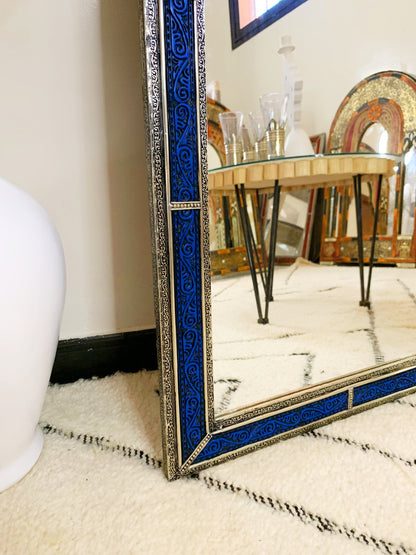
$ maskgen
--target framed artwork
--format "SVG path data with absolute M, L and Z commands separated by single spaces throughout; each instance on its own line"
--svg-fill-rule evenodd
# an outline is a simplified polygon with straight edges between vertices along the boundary
M 236 48 L 300 5 L 308 0 L 229 0 L 230 25 L 231 31 L 232 49 Z

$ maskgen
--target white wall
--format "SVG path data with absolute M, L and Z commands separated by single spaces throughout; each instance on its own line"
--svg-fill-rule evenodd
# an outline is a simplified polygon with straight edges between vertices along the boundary
M 30 193 L 48 210 L 62 239 L 67 263 L 67 296 L 60 338 L 78 337 L 154 327 L 151 258 L 141 84 L 137 0 L 2 0 L 0 15 L 0 175 Z
M 412 0 L 398 0 L 393 3 L 389 0 L 309 0 L 253 38 L 235 50 L 231 51 L 228 3 L 224 0 L 206 0 L 207 80 L 220 80 L 223 103 L 229 108 L 247 113 L 258 109 L 258 97 L 262 94 L 281 89 L 281 57 L 277 52 L 281 35 L 291 35 L 296 48 L 295 52 L 296 60 L 304 78 L 303 113 L 303 126 L 309 134 L 329 132 L 331 122 L 341 101 L 351 88 L 363 78 L 375 72 L 392 69 L 416 74 L 416 47 L 414 41 L 416 14 L 416 2 Z
M 0 15 L 0 57 L 1 79 L 0 110 L 0 175 L 30 193 L 49 211 L 62 239 L 66 256 L 68 284 L 61 338 L 79 337 L 154 327 L 151 258 L 142 106 L 137 1 L 130 0 L 2 0 Z M 296 54 L 304 76 L 304 125 L 309 133 L 328 131 L 332 117 L 346 92 L 364 76 L 383 69 L 398 69 L 416 73 L 416 55 L 413 38 L 416 7 L 412 0 L 402 0 L 393 4 L 397 11 L 392 13 L 392 3 L 387 0 L 310 0 L 258 36 L 231 53 L 227 0 L 207 0 L 208 38 L 208 79 L 220 79 L 224 103 L 235 109 L 250 110 L 260 94 L 280 87 L 280 56 L 276 54 L 281 34 L 291 34 L 297 47 Z M 257 64 L 248 69 L 248 51 L 255 45 Z M 217 17 L 214 24 L 211 16 L 213 11 Z

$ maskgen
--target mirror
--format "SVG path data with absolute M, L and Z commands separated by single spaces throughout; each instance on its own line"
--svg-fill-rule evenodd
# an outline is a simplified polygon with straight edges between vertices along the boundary
M 332 122 L 328 140 L 328 148 L 330 152 L 350 152 L 358 150 L 368 153 L 375 149 L 379 152 L 406 153 L 401 173 L 397 177 L 383 180 L 375 253 L 376 262 L 383 264 L 416 264 L 415 243 L 415 233 L 412 204 L 416 182 L 407 170 L 408 152 L 414 142 L 414 123 L 416 119 L 416 78 L 401 72 L 383 71 L 369 76 L 361 81 L 347 93 Z M 357 256 L 357 244 L 350 238 L 355 236 L 354 225 L 354 218 L 349 217 L 349 207 L 354 205 L 352 188 L 326 190 L 326 213 L 321 245 L 321 261 L 344 263 Z M 374 194 L 374 184 L 363 193 L 363 222 L 365 242 L 371 234 L 374 209 L 374 198 L 370 198 L 371 190 Z
M 405 174 L 404 178 L 402 212 L 401 230 L 403 235 L 410 236 L 414 233 L 415 223 L 416 187 L 415 189 L 416 179 L 416 149 L 414 145 L 412 145 L 405 155 L 404 160 Z
M 222 162 L 219 154 L 215 148 L 210 144 L 207 145 L 208 169 L 212 169 L 217 168 L 221 166 Z
M 209 196 L 211 275 L 224 275 L 234 272 L 248 271 L 248 263 L 242 226 L 239 218 L 236 198 L 212 191 Z M 286 192 L 281 195 L 276 250 L 276 262 L 283 263 L 295 262 L 298 256 L 307 257 L 310 251 L 317 192 L 308 190 Z M 219 100 L 207 96 L 208 134 L 208 171 L 213 170 L 226 165 L 224 142 L 218 115 L 228 110 Z M 252 228 L 259 249 L 268 244 L 268 234 L 270 230 L 270 216 L 273 200 L 272 195 L 258 195 L 255 193 L 246 195 Z M 326 135 L 322 133 L 310 138 L 314 151 L 321 154 L 324 150 Z M 214 81 L 207 86 L 207 94 L 219 98 L 218 83 Z
M 394 202 L 396 183 L 395 176 L 383 180 L 381 191 L 380 211 L 378 218 L 377 235 L 381 236 L 392 235 L 394 212 Z M 367 152 L 384 153 L 388 152 L 388 130 L 378 121 L 367 126 L 358 142 L 358 151 L 363 152 Z M 362 206 L 363 214 L 363 232 L 367 237 L 372 235 L 375 211 L 376 193 L 376 188 L 375 183 L 367 182 L 363 184 Z M 357 237 L 357 232 L 354 203 L 352 194 L 344 204 L 342 221 L 341 225 L 343 228 L 342 235 L 346 237 Z M 336 218 L 336 211 L 334 211 L 335 226 L 334 231 L 338 233 L 338 227 L 339 218 Z M 327 233 L 332 225 L 332 221 L 328 219 Z
M 280 370 L 280 389 L 265 387 L 265 380 L 258 379 L 262 388 L 257 397 L 237 398 L 244 390 L 227 375 L 215 377 L 212 368 L 211 318 L 216 309 L 211 306 L 207 169 L 207 120 L 205 90 L 204 3 L 200 0 L 144 0 L 142 4 L 143 17 L 144 71 L 146 78 L 148 157 L 154 263 L 155 302 L 157 321 L 160 375 L 161 413 L 165 471 L 168 479 L 174 479 L 292 436 L 416 390 L 416 361 L 412 356 L 391 362 L 400 348 L 401 328 L 382 326 L 375 335 L 371 309 L 357 306 L 357 297 L 347 290 L 337 296 L 340 289 L 351 286 L 349 280 L 335 266 L 330 277 L 309 279 L 310 272 L 326 272 L 327 267 L 305 265 L 283 269 L 274 288 L 283 299 L 275 307 L 287 303 L 297 307 L 307 329 L 296 332 L 294 321 L 290 320 L 295 310 L 288 310 L 289 320 L 282 325 L 277 314 L 273 325 L 282 326 L 278 352 L 262 348 L 262 354 L 272 359 L 267 370 Z M 269 164 L 262 170 L 275 173 L 280 189 L 296 182 L 296 175 L 318 176 L 308 185 L 318 185 L 343 176 L 391 175 L 400 159 L 363 154 L 352 156 L 331 155 Z M 343 361 L 338 351 L 342 342 L 339 336 L 331 343 L 323 336 L 318 337 L 319 327 L 331 332 L 331 321 L 310 321 L 318 309 L 308 304 L 315 295 L 324 295 L 333 319 L 343 316 L 343 329 L 350 345 L 350 338 L 358 339 L 355 349 L 357 366 Z M 376 315 L 389 311 L 385 289 L 387 279 L 392 279 L 396 289 L 388 295 L 398 302 L 405 297 L 412 299 L 413 283 L 398 274 L 374 281 L 372 295 L 379 297 L 381 306 Z M 298 340 L 308 335 L 321 342 L 329 359 L 319 367 L 316 381 L 310 381 L 312 360 Z M 248 362 L 237 362 L 255 382 L 259 371 L 253 354 Z M 229 291 L 234 295 L 238 286 L 224 278 L 219 291 L 213 291 L 217 299 Z M 397 322 L 405 317 L 412 329 L 412 316 L 406 307 L 400 312 Z M 370 368 L 362 369 L 367 363 L 361 341 L 367 337 Z M 253 182 L 250 165 L 241 178 Z M 272 329 L 254 322 L 255 331 Z M 223 368 L 235 367 L 234 361 L 225 360 Z M 289 348 L 282 346 L 285 339 L 293 341 Z M 390 338 L 389 348 L 383 349 L 386 336 Z M 251 395 L 251 387 L 245 387 L 246 392 Z M 413 338 L 405 346 L 415 344 Z M 350 303 L 338 304 L 348 298 Z

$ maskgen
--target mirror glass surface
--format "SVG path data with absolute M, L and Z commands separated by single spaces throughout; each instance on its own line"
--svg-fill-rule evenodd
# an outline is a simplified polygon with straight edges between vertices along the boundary
M 416 183 L 416 149 L 413 145 L 406 154 L 404 158 L 405 171 L 403 187 L 402 219 L 401 222 L 401 231 L 403 235 L 411 235 L 414 233 L 415 219 Z
M 359 271 L 357 265 L 324 265 L 314 264 L 300 257 L 300 246 L 307 205 L 304 194 L 281 195 L 282 217 L 293 225 L 292 244 L 278 245 L 278 254 L 284 252 L 296 258 L 296 263 L 275 266 L 273 297 L 269 311 L 269 325 L 258 324 L 252 280 L 248 270 L 212 276 L 212 296 L 214 395 L 216 416 L 227 415 L 236 410 L 356 371 L 413 354 L 416 337 L 416 273 L 413 268 L 376 266 L 373 272 L 370 309 L 359 306 Z M 402 233 L 413 233 L 416 172 L 416 152 L 413 146 L 406 157 L 405 208 L 402 213 Z M 378 235 L 390 235 L 394 215 L 395 177 L 383 180 Z M 361 138 L 358 151 L 366 152 L 386 152 L 387 131 L 377 122 L 368 127 Z M 226 249 L 220 210 L 215 211 L 215 202 L 222 202 L 210 195 L 210 212 L 219 215 L 210 225 L 211 249 Z M 363 209 L 368 211 L 367 224 L 372 227 L 375 202 L 375 182 L 365 181 L 363 185 Z M 356 221 L 354 202 L 349 202 L 349 215 L 345 223 L 344 236 L 356 238 Z M 250 86 L 251 68 L 260 63 L 256 55 L 250 56 L 250 42 L 245 45 L 246 51 L 244 71 L 247 75 L 247 90 Z M 216 67 L 210 48 L 211 35 L 207 32 L 207 68 Z M 209 168 L 219 167 L 218 156 L 208 154 Z M 215 23 L 207 20 L 207 30 L 215 28 Z M 234 205 L 234 223 L 237 229 L 238 215 Z M 207 9 L 207 18 L 215 16 L 214 11 Z M 333 219 L 332 226 L 340 225 L 338 217 Z M 253 214 L 257 207 L 249 205 L 249 213 Z M 232 208 L 235 197 L 231 194 L 229 202 Z M 238 110 L 240 106 L 226 106 L 232 110 Z M 276 84 L 279 89 L 280 79 L 277 75 Z M 296 236 L 297 227 L 301 234 Z
M 377 232 L 378 236 L 389 236 L 392 234 L 394 218 L 394 207 L 396 184 L 396 177 L 392 176 L 389 178 L 384 178 L 381 187 L 381 196 L 380 209 L 378 220 Z M 378 121 L 369 125 L 365 130 L 359 141 L 358 152 L 375 153 L 386 153 L 388 142 L 388 132 L 381 123 Z M 365 236 L 371 236 L 373 228 L 376 199 L 376 180 L 370 181 L 366 180 L 362 184 L 363 232 Z M 344 212 L 348 209 L 348 218 L 343 218 L 343 230 L 342 235 L 348 237 L 357 237 L 356 219 L 354 203 L 354 199 L 351 195 L 343 208 Z M 338 230 L 339 218 L 336 218 L 336 230 Z
M 211 144 L 208 144 L 207 149 L 208 170 L 217 168 L 221 166 L 221 160 L 219 154 Z
M 258 324 L 252 279 L 249 272 L 236 272 L 223 276 L 212 276 L 212 291 L 214 392 L 216 415 L 222 415 L 244 407 L 346 375 L 346 374 L 412 354 L 416 337 L 416 274 L 413 268 L 389 266 L 374 267 L 371 288 L 371 309 L 359 306 L 359 270 L 357 265 L 318 265 L 299 257 L 293 265 L 275 265 L 273 295 L 269 310 L 269 324 Z

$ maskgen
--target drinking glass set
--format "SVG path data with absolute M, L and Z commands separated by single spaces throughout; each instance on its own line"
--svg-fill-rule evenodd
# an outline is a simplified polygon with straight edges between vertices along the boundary
M 272 159 L 284 156 L 285 129 L 287 118 L 287 96 L 282 100 L 281 94 L 272 92 L 261 96 L 260 101 L 261 113 L 250 112 L 246 123 L 244 123 L 244 115 L 241 111 L 219 113 L 219 117 L 224 139 L 226 159 L 226 165 L 234 165 L 244 162 Z

